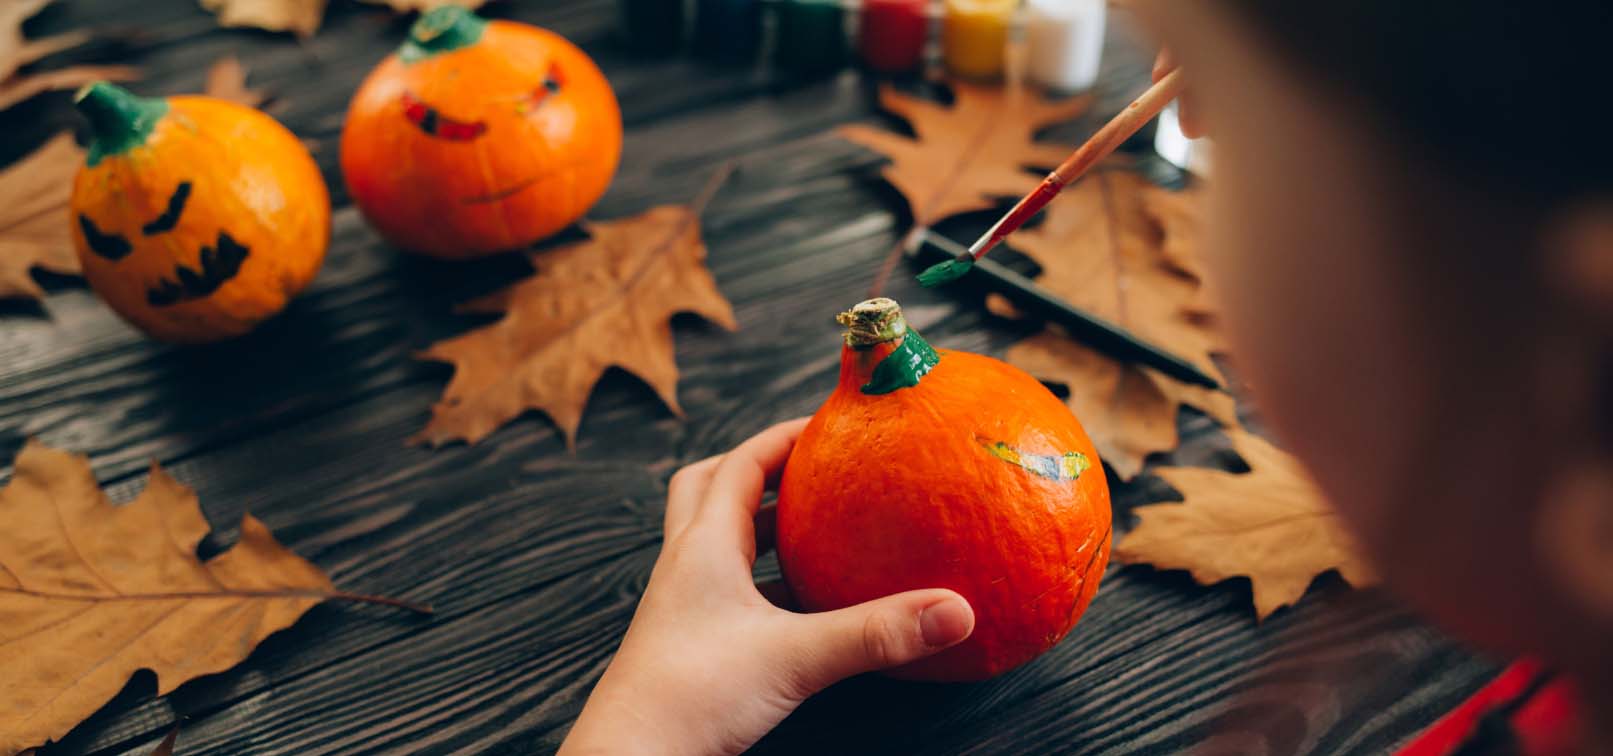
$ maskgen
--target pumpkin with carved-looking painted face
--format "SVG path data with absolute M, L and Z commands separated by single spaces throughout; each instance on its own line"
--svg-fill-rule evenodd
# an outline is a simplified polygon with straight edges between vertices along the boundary
M 350 194 L 369 222 L 390 242 L 405 249 L 447 259 L 475 257 L 529 245 L 577 221 L 606 192 L 618 164 L 622 146 L 621 114 L 613 90 L 593 61 L 572 43 L 549 31 L 520 23 L 484 20 L 458 6 L 443 6 L 420 17 L 399 51 L 379 64 L 357 91 L 349 108 L 341 142 L 342 169 Z
M 70 203 L 72 234 L 87 282 L 120 316 L 155 338 L 176 342 L 208 342 L 240 335 L 277 312 L 316 276 L 330 239 L 331 215 L 327 188 L 316 164 L 298 139 L 273 119 L 258 111 L 219 99 L 196 96 L 147 99 L 102 81 L 79 91 L 76 104 L 92 125 L 86 164 L 77 173 Z

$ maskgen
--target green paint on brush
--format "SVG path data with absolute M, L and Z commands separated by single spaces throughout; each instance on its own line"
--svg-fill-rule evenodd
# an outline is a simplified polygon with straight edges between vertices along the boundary
M 974 261 L 971 257 L 967 259 L 955 259 L 932 266 L 921 272 L 916 278 L 923 287 L 932 288 L 947 284 L 957 280 L 969 272 L 974 267 Z
M 440 53 L 448 52 L 472 45 L 480 40 L 488 22 L 461 6 L 449 5 L 436 8 L 422 15 L 411 27 L 408 38 L 399 49 L 398 53 L 401 60 L 406 63 L 412 63 Z

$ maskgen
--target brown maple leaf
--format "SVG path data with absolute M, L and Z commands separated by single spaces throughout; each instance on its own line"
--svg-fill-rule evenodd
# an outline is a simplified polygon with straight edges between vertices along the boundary
M 1135 510 L 1140 522 L 1113 550 L 1114 557 L 1123 563 L 1152 565 L 1159 568 L 1188 570 L 1199 583 L 1209 585 L 1235 577 L 1250 578 L 1257 617 L 1263 619 L 1279 608 L 1299 600 L 1317 576 L 1333 569 L 1356 588 L 1376 584 L 1376 576 L 1339 520 L 1298 461 L 1263 439 L 1240 429 L 1228 431 L 1234 448 L 1251 469 L 1242 475 L 1213 469 L 1168 467 L 1155 471 L 1184 496 L 1184 502 L 1149 505 Z
M 645 381 L 675 414 L 682 414 L 676 395 L 678 374 L 670 318 L 678 312 L 693 312 L 731 331 L 738 328 L 729 302 L 722 296 L 705 264 L 706 248 L 700 236 L 698 210 L 683 206 L 659 206 L 635 217 L 584 225 L 592 239 L 530 256 L 538 273 L 508 288 L 461 306 L 464 312 L 504 314 L 500 321 L 432 346 L 421 357 L 454 364 L 455 373 L 426 428 L 413 440 L 434 446 L 457 440 L 475 443 L 530 408 L 544 411 L 561 428 L 569 447 L 573 446 L 584 407 L 594 386 L 609 367 L 620 367 Z
M 291 31 L 302 37 L 312 36 L 321 25 L 327 0 L 198 0 L 204 9 L 216 13 L 219 25 L 227 27 L 253 27 L 271 31 Z
M 1088 109 L 1090 98 L 1085 96 L 1052 102 L 1045 101 L 1022 86 L 996 87 L 957 82 L 950 85 L 955 97 L 952 107 L 898 93 L 887 85 L 880 90 L 881 107 L 906 120 L 913 128 L 917 139 L 864 125 L 847 125 L 836 130 L 841 137 L 887 156 L 892 161 L 881 173 L 907 199 L 917 227 L 925 227 L 954 214 L 992 208 L 1004 197 L 1019 197 L 1036 187 L 1042 178 L 1027 171 L 1032 167 L 1051 168 L 1068 156 L 1069 147 L 1036 143 L 1035 134 L 1041 128 L 1072 119 Z
M 1079 308 L 1118 323 L 1145 340 L 1187 360 L 1212 377 L 1220 374 L 1210 355 L 1222 350 L 1218 335 L 1209 324 L 1193 316 L 1186 306 L 1195 299 L 1199 283 L 1179 270 L 1164 254 L 1164 230 L 1147 209 L 1146 199 L 1162 191 L 1131 171 L 1105 168 L 1092 173 L 1063 192 L 1045 211 L 1043 224 L 1013 236 L 1014 247 L 1037 262 L 1043 270 L 1037 282 Z M 1193 405 L 1227 426 L 1236 423 L 1236 406 L 1231 396 L 1178 382 L 1151 369 L 1117 363 L 1051 329 L 1008 349 L 1005 359 L 1041 379 L 1066 385 L 1070 392 L 1066 402 L 1081 420 L 1102 456 L 1123 480 L 1137 475 L 1149 453 L 1174 449 L 1178 443 L 1176 416 L 1181 404 Z
M 78 46 L 92 38 L 88 32 L 80 30 L 35 40 L 26 40 L 21 33 L 21 24 L 54 0 L 10 0 L 0 6 L 0 111 L 46 91 L 76 88 L 97 80 L 128 80 L 138 77 L 138 70 L 128 66 L 75 66 L 29 74 L 19 73 L 19 69 L 49 55 Z
M 29 441 L 16 459 L 11 481 L 0 494 L 0 626 L 0 738 L 0 753 L 9 754 L 59 738 L 117 694 L 136 670 L 149 669 L 156 673 L 158 695 L 165 695 L 190 679 L 226 670 L 243 660 L 263 638 L 294 623 L 308 609 L 326 599 L 368 601 L 418 609 L 392 600 L 338 593 L 322 571 L 278 544 L 260 521 L 245 515 L 238 544 L 204 564 L 194 552 L 209 530 L 194 493 L 153 464 L 146 490 L 127 506 L 112 506 L 99 489 L 87 459 Z
M 63 133 L 53 138 L 32 154 L 0 173 L 0 299 L 16 297 L 42 298 L 44 293 L 28 273 L 33 267 L 64 274 L 77 274 L 81 268 L 71 240 L 68 205 L 74 176 L 84 159 L 84 152 L 76 146 L 71 134 Z
M 223 99 L 250 107 L 256 108 L 263 104 L 269 97 L 263 90 L 249 89 L 246 85 L 246 70 L 237 57 L 231 55 L 220 58 L 211 65 L 207 73 L 204 92 L 208 96 Z

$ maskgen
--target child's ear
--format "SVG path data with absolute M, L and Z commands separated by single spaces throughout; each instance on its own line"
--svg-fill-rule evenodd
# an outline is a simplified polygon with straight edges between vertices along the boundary
M 1547 384 L 1555 388 L 1544 403 L 1546 430 L 1557 440 L 1536 509 L 1536 542 L 1546 573 L 1554 579 L 1561 594 L 1590 616 L 1613 625 L 1613 200 L 1565 214 L 1552 230 L 1545 246 L 1545 285 L 1556 316 L 1542 324 L 1556 333 L 1544 336 L 1556 354 L 1543 355 L 1557 376 Z

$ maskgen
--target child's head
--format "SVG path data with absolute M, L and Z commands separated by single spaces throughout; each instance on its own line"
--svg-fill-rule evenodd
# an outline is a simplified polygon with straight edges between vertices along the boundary
M 1308 463 L 1397 589 L 1436 619 L 1475 641 L 1509 651 L 1545 651 L 1584 670 L 1613 671 L 1613 417 L 1613 155 L 1599 120 L 1610 90 L 1605 47 L 1613 37 L 1613 12 L 1606 0 L 1574 0 L 1536 5 L 1513 0 L 1302 2 L 1291 0 L 1150 1 L 1142 9 L 1188 73 L 1195 104 L 1215 143 L 1209 254 L 1239 366 L 1284 442 Z

